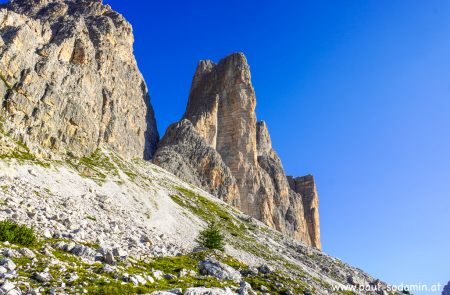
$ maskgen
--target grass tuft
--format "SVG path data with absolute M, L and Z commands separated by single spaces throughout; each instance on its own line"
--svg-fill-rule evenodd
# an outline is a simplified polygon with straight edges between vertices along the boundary
M 0 241 L 5 242 L 7 241 L 11 243 L 20 245 L 25 246 L 30 246 L 35 244 L 37 240 L 35 232 L 33 229 L 23 225 L 18 224 L 9 220 L 0 221 Z

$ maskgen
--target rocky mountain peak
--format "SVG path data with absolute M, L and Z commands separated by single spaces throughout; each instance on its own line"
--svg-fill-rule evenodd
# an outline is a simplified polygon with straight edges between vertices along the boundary
M 1 7 L 0 15 L 2 35 L 0 41 L 2 45 L 0 49 L 0 97 L 3 105 L 0 113 L 5 131 L 13 137 L 22 141 L 39 155 L 46 157 L 50 155 L 49 150 L 54 154 L 70 154 L 76 156 L 88 155 L 101 146 L 107 146 L 126 158 L 151 158 L 158 140 L 156 122 L 145 82 L 138 68 L 133 52 L 133 38 L 131 26 L 122 16 L 100 1 L 74 0 L 14 0 Z
M 56 18 L 65 16 L 70 17 L 92 17 L 104 15 L 108 13 L 124 20 L 119 13 L 113 11 L 109 5 L 103 5 L 102 1 L 96 0 L 11 0 L 8 4 L 4 5 L 9 9 L 17 13 L 26 15 L 30 17 L 45 20 L 55 20 Z
M 244 212 L 260 220 L 286 234 L 320 248 L 320 243 L 312 243 L 307 224 L 316 224 L 316 220 L 305 221 L 310 215 L 305 213 L 301 194 L 291 189 L 280 159 L 273 149 L 267 125 L 263 122 L 257 122 L 255 110 L 256 104 L 256 95 L 251 80 L 250 68 L 243 53 L 233 53 L 217 63 L 210 61 L 200 61 L 194 75 L 186 111 L 183 117 L 183 122 L 191 122 L 197 137 L 194 145 L 185 140 L 181 142 L 179 138 L 173 139 L 174 128 L 180 128 L 180 124 L 171 126 L 163 139 L 155 156 L 155 162 L 190 183 L 203 183 L 202 187 L 214 194 L 218 192 L 215 188 L 225 183 L 235 185 L 237 189 L 220 190 L 225 195 L 217 195 L 220 199 L 229 200 Z M 212 187 L 194 175 L 211 175 L 211 171 L 222 177 L 216 177 L 216 185 Z M 178 162 L 182 162 L 183 167 L 189 166 L 189 172 L 180 170 Z M 196 161 L 186 164 L 191 158 Z M 319 239 L 319 235 L 311 234 Z

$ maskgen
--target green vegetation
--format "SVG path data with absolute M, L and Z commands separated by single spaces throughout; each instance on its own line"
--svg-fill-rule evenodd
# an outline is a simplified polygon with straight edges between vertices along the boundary
M 223 233 L 222 234 L 218 225 L 216 222 L 210 222 L 208 225 L 204 230 L 200 232 L 199 236 L 196 241 L 199 245 L 208 249 L 216 249 L 222 251 L 224 251 L 224 246 L 225 246 Z
M 80 158 L 80 159 L 70 156 L 66 159 L 69 165 L 79 172 L 82 177 L 89 178 L 93 180 L 99 184 L 103 184 L 107 178 L 114 179 L 114 177 L 117 184 L 122 184 L 124 180 L 120 178 L 122 172 L 124 174 L 132 181 L 139 177 L 133 169 L 132 170 L 126 162 L 112 151 L 104 152 L 99 148 L 90 155 Z
M 203 196 L 196 194 L 191 191 L 181 187 L 176 187 L 175 189 L 182 194 L 182 198 L 180 195 L 172 195 L 171 197 L 174 202 L 192 212 L 192 213 L 208 223 L 213 222 L 220 224 L 221 229 L 227 240 L 227 242 L 235 247 L 260 257 L 270 260 L 277 260 L 278 256 L 269 249 L 265 248 L 261 250 L 261 244 L 256 242 L 256 241 L 249 232 L 249 230 L 257 230 L 256 226 L 249 220 L 245 221 L 240 220 L 230 213 L 235 211 L 233 209 L 210 200 Z
M 11 149 L 4 153 L 0 154 L 0 159 L 14 159 L 21 163 L 28 162 L 32 162 L 36 164 L 46 168 L 50 167 L 49 163 L 43 161 L 38 159 L 35 155 L 33 155 L 27 145 L 21 140 L 16 140 L 12 138 L 4 131 L 3 126 L 4 118 L 0 117 L 0 138 L 3 137 L 9 138 L 15 146 L 15 147 Z
M 119 156 L 112 152 L 110 154 L 111 158 L 113 161 L 126 176 L 132 181 L 133 181 L 138 177 L 137 173 L 134 172 L 125 161 L 122 160 Z
M 282 283 L 286 288 L 288 287 L 295 291 L 294 294 L 301 294 L 308 288 L 304 282 L 308 276 L 300 267 L 295 265 L 284 259 L 267 247 L 256 241 L 251 232 L 266 230 L 257 226 L 250 220 L 240 219 L 233 215 L 236 211 L 232 208 L 220 204 L 182 187 L 174 187 L 182 195 L 171 195 L 172 200 L 206 222 L 220 224 L 221 231 L 225 236 L 228 243 L 237 248 L 267 260 L 277 262 L 284 267 L 289 272 L 295 271 L 295 280 L 291 279 L 283 272 L 277 272 L 267 275 L 263 275 L 251 276 L 245 279 L 255 289 L 259 289 L 263 286 L 273 291 L 280 291 L 279 283 Z M 238 269 L 245 269 L 245 265 L 233 265 L 233 261 L 223 261 L 223 262 Z M 270 234 L 268 231 L 264 233 Z
M 103 153 L 100 149 L 98 149 L 89 156 L 83 157 L 77 161 L 77 163 L 70 162 L 81 174 L 81 176 L 91 178 L 96 181 L 102 183 L 106 180 L 107 175 L 118 176 L 118 172 L 116 166 L 110 160 L 108 156 Z
M 210 276 L 202 276 L 198 274 L 198 264 L 207 257 L 212 257 L 240 271 L 247 270 L 248 266 L 230 256 L 218 251 L 212 250 L 171 257 L 158 257 L 141 260 L 130 259 L 125 262 L 119 262 L 117 269 L 114 273 L 104 273 L 102 263 L 88 264 L 79 257 L 62 250 L 52 250 L 53 258 L 40 254 L 38 249 L 52 245 L 59 241 L 68 241 L 60 239 L 49 239 L 34 243 L 30 248 L 34 250 L 37 256 L 34 260 L 25 257 L 13 258 L 18 267 L 17 270 L 20 276 L 25 279 L 34 287 L 41 286 L 34 278 L 34 273 L 43 271 L 46 267 L 53 278 L 45 287 L 43 291 L 59 285 L 61 281 L 65 283 L 67 287 L 80 293 L 97 294 L 146 294 L 154 291 L 178 288 L 184 289 L 192 287 L 237 287 L 236 282 L 220 280 Z M 259 274 L 246 276 L 244 280 L 251 284 L 255 290 L 260 290 L 264 287 L 273 294 L 281 294 L 285 291 L 290 290 L 297 294 L 301 294 L 305 289 L 305 284 L 298 280 L 291 279 L 286 273 L 278 271 L 268 274 Z M 147 276 L 152 275 L 154 270 L 158 270 L 166 274 L 171 274 L 173 277 L 166 277 L 144 285 L 135 286 L 130 282 L 125 282 L 122 278 L 123 274 Z M 61 263 L 49 264 L 50 259 L 57 258 Z M 21 246 L 13 245 L 9 247 L 17 248 Z M 33 267 L 29 268 L 32 263 Z M 18 226 L 14 224 L 12 227 Z
M 92 221 L 97 221 L 97 219 L 93 216 L 86 216 L 86 218 Z
M 143 294 L 148 293 L 148 288 L 144 287 L 135 287 L 131 284 L 122 284 L 122 282 L 107 282 L 101 281 L 93 285 L 87 287 L 88 294 L 99 295 L 120 295 Z
M 37 239 L 34 230 L 23 225 L 18 225 L 18 224 L 8 220 L 0 221 L 0 241 L 4 242 L 7 241 L 11 243 L 25 246 L 29 246 L 35 244 Z

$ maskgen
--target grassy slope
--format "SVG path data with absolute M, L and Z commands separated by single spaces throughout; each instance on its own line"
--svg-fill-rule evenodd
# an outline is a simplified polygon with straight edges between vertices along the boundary
M 330 259 L 313 251 L 305 255 L 298 253 L 293 247 L 289 248 L 290 253 L 285 252 L 285 240 L 281 235 L 242 214 L 235 209 L 211 197 L 188 185 L 179 186 L 168 180 L 157 183 L 174 192 L 169 197 L 188 214 L 194 215 L 205 222 L 215 221 L 220 223 L 226 236 L 227 243 L 234 249 L 266 261 L 276 266 L 277 270 L 269 275 L 250 276 L 245 278 L 257 291 L 263 286 L 272 293 L 280 293 L 288 289 L 293 290 L 295 294 L 302 294 L 306 289 L 314 293 L 318 290 L 331 293 L 330 281 L 345 283 L 342 278 L 336 277 L 331 272 L 325 275 L 318 275 L 308 270 L 305 265 L 313 266 L 319 269 L 322 262 L 333 263 L 335 267 L 348 267 L 339 261 Z M 68 158 L 64 161 L 55 162 L 40 160 L 33 156 L 27 147 L 16 141 L 16 146 L 12 151 L 0 155 L 0 160 L 36 164 L 46 167 L 68 166 L 78 172 L 81 176 L 89 178 L 101 184 L 107 180 L 112 180 L 120 184 L 126 181 L 130 181 L 141 185 L 150 186 L 154 185 L 154 180 L 142 173 L 142 167 L 158 171 L 160 169 L 148 163 L 138 160 L 131 162 L 124 161 L 114 153 L 98 150 L 90 156 L 79 159 Z M 112 277 L 99 274 L 98 266 L 92 266 L 86 267 L 69 254 L 59 253 L 54 253 L 57 258 L 75 265 L 73 271 L 87 269 L 79 273 L 80 280 L 85 280 L 87 284 L 86 288 L 93 294 L 111 289 L 107 294 L 113 294 L 115 288 L 123 294 L 131 292 L 126 288 L 132 288 L 133 292 L 144 292 L 169 288 L 195 286 L 223 286 L 231 283 L 223 283 L 211 278 L 193 277 L 174 280 L 165 280 L 158 283 L 136 288 L 129 284 L 124 284 Z M 197 254 L 188 256 L 160 258 L 150 262 L 137 262 L 124 268 L 130 273 L 140 273 L 144 274 L 153 268 L 162 268 L 163 271 L 174 274 L 182 268 L 189 269 L 196 269 L 200 258 Z M 247 268 L 245 264 L 229 256 L 221 256 L 220 260 L 241 270 Z M 22 272 L 24 276 L 32 277 L 30 273 Z M 276 246 L 270 246 L 267 241 Z

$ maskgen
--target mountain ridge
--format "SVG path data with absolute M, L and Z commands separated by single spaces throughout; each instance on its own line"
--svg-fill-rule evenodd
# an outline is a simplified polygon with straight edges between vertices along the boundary
M 400 294 L 389 290 L 388 285 L 353 267 L 321 251 L 317 188 L 313 176 L 287 177 L 280 159 L 273 149 L 267 125 L 255 117 L 256 95 L 252 85 L 249 66 L 243 53 L 232 54 L 219 62 L 200 61 L 194 76 L 186 110 L 182 120 L 170 126 L 160 142 L 155 117 L 146 86 L 134 56 L 132 27 L 121 15 L 97 0 L 14 0 L 0 6 L 0 95 L 2 102 L 0 113 L 0 221 L 35 229 L 35 244 L 23 245 L 8 240 L 0 241 L 0 294 L 150 294 L 154 295 L 249 294 Z M 226 243 L 224 252 L 202 249 L 195 240 L 200 231 L 210 222 L 219 223 Z

